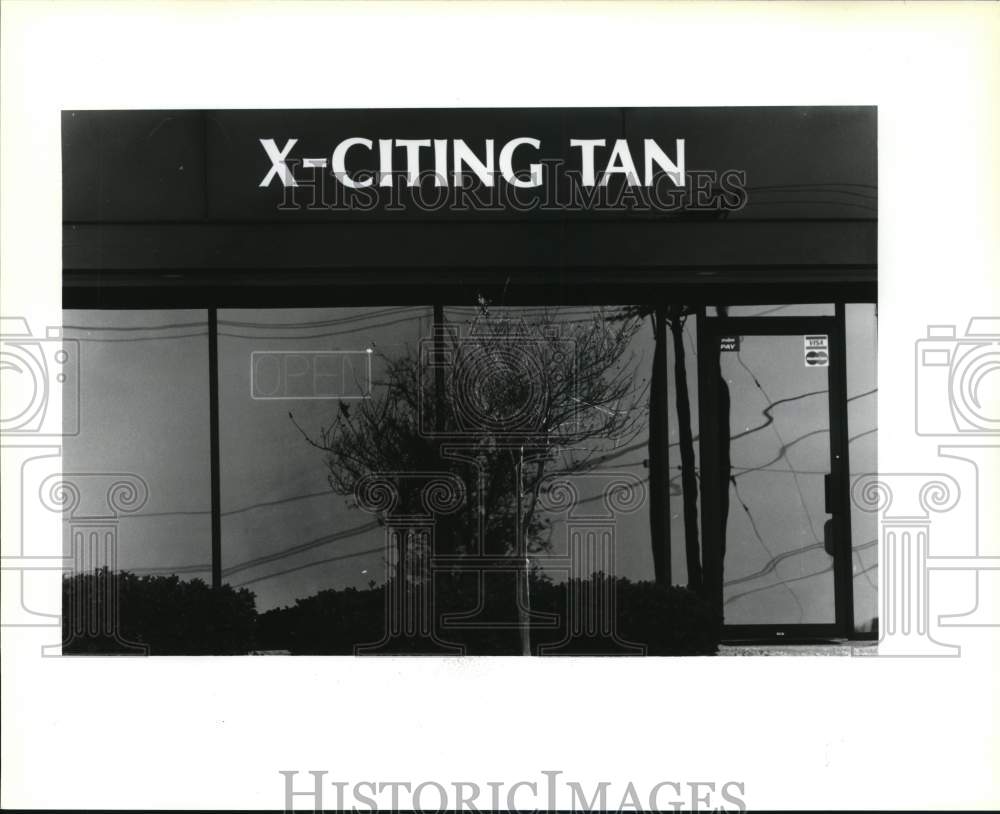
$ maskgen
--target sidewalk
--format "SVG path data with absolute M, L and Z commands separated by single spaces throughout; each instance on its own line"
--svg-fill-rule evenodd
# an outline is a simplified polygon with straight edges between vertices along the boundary
M 875 655 L 877 647 L 877 642 L 869 641 L 846 642 L 800 645 L 720 645 L 718 655 L 723 656 L 830 656 Z

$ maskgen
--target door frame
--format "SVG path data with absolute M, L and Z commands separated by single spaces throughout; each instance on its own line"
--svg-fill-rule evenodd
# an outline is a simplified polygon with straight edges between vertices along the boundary
M 854 634 L 852 555 L 850 516 L 850 472 L 848 448 L 845 322 L 845 304 L 837 302 L 834 316 L 778 317 L 708 317 L 701 308 L 697 320 L 699 414 L 699 441 L 701 468 L 701 509 L 703 574 L 705 593 L 723 623 L 723 640 L 783 642 L 849 638 Z M 723 591 L 724 573 L 724 530 L 719 523 L 722 474 L 718 466 L 705 464 L 719 460 L 719 440 L 715 433 L 703 431 L 714 424 L 718 413 L 718 392 L 714 384 L 721 375 L 719 337 L 726 335 L 803 335 L 823 332 L 829 336 L 830 364 L 828 368 L 830 437 L 830 476 L 826 499 L 831 521 L 835 619 L 834 623 L 808 624 L 724 625 Z

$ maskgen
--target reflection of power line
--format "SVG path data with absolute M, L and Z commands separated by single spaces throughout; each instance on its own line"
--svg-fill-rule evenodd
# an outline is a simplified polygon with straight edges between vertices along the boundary
M 793 583 L 819 576 L 832 572 L 833 568 L 832 563 L 818 571 L 797 577 L 793 577 L 771 585 L 763 586 L 746 591 L 729 597 L 724 600 L 724 604 L 727 605 L 739 599 L 759 592 L 784 587 L 793 598 L 798 606 L 800 614 L 799 621 L 801 622 L 804 618 L 804 610 L 795 593 L 790 586 Z
M 326 558 L 290 568 L 280 571 L 260 576 L 235 584 L 233 587 L 243 587 L 257 582 L 336 561 L 340 561 L 357 557 L 377 553 L 385 553 L 385 548 L 383 544 L 366 550 Z
M 264 501 L 253 504 L 237 509 L 221 512 L 221 516 L 225 517 L 237 515 L 261 508 L 265 508 L 283 505 L 302 500 L 320 497 L 329 497 L 333 494 L 331 490 L 327 490 L 282 498 L 269 501 Z
M 61 327 L 65 330 L 116 332 L 149 331 L 188 328 L 202 328 L 207 330 L 207 319 L 203 321 L 175 323 L 170 323 L 155 325 L 129 326 L 85 326 L 65 324 Z
M 877 185 L 851 182 L 809 182 L 811 183 L 799 184 L 767 185 L 758 185 L 747 188 L 752 190 L 771 189 L 791 189 L 802 188 L 807 189 L 837 187 L 849 187 L 863 189 L 877 190 Z
M 197 564 L 195 565 L 167 566 L 152 566 L 121 569 L 141 575 L 147 575 L 151 576 L 165 574 L 171 575 L 176 574 L 210 573 L 211 569 L 211 564 Z
M 844 189 L 834 188 L 842 185 L 826 184 L 796 184 L 792 185 L 766 185 L 747 187 L 747 192 L 770 194 L 775 192 L 814 193 L 824 195 L 842 195 L 860 199 L 866 202 L 877 203 L 877 195 L 852 189 Z M 808 202 L 802 199 L 796 199 L 790 197 L 781 202 L 793 203 L 798 202 Z
M 339 555 L 259 577 L 238 584 L 234 587 L 240 587 L 248 584 L 328 562 L 338 561 L 383 551 L 385 546 Z M 814 550 L 818 546 L 811 545 L 780 554 L 758 571 L 749 575 L 725 582 L 725 586 L 743 583 L 772 572 L 781 561 L 795 555 Z M 151 567 L 134 569 L 134 573 L 146 574 L 165 573 L 208 573 L 212 568 L 207 564 L 201 565 Z M 860 552 L 875 545 L 877 541 L 873 540 L 854 547 L 853 552 L 858 558 L 861 565 Z M 869 574 L 878 564 L 874 563 L 855 574 L 855 578 L 864 574 L 869 582 L 874 587 Z M 577 502 L 584 503 L 599 499 L 603 495 L 597 495 Z M 735 599 L 747 594 L 739 594 L 730 599 Z M 776 586 L 765 586 L 761 590 Z M 642 482 L 648 482 L 648 478 Z
M 743 467 L 740 476 L 744 476 L 759 471 L 778 472 L 782 471 L 794 476 L 801 474 L 827 474 L 827 472 L 815 473 L 808 470 L 798 470 L 791 466 L 786 457 L 788 450 L 805 440 L 813 436 L 826 434 L 830 431 L 826 428 L 821 428 L 806 433 L 793 439 L 787 443 L 781 442 L 776 456 L 758 467 Z M 787 466 L 782 470 L 769 469 L 768 466 L 784 459 Z M 796 485 L 801 496 L 801 488 L 796 480 Z
M 421 317 L 413 316 L 387 321 L 374 325 L 366 325 L 362 328 L 349 328 L 345 330 L 309 335 L 275 335 L 270 332 L 277 328 L 294 328 L 298 330 L 311 330 L 315 328 L 339 325 L 354 324 L 367 321 L 391 314 L 400 314 L 421 309 L 426 307 L 413 307 L 396 309 L 384 309 L 380 311 L 373 311 L 333 320 L 315 320 L 310 322 L 276 323 L 266 323 L 231 321 L 221 320 L 222 325 L 241 328 L 256 328 L 266 332 L 263 336 L 257 336 L 234 333 L 219 332 L 224 336 L 250 339 L 280 339 L 285 338 L 291 340 L 351 333 L 355 333 L 362 330 L 370 330 L 411 321 Z M 244 569 L 272 562 L 307 551 L 316 546 L 353 536 L 349 530 L 295 546 L 290 549 L 281 551 L 238 564 L 223 572 L 228 575 Z M 65 326 L 72 329 L 83 330 L 102 330 L 122 332 L 165 330 L 177 330 L 192 327 L 204 327 L 206 323 L 174 323 L 163 325 L 135 327 L 85 328 L 78 326 Z M 227 512 L 222 512 L 224 517 L 266 506 L 275 506 L 294 501 L 328 495 L 327 491 L 297 496 L 256 504 Z M 202 332 L 162 337 L 151 336 L 119 339 L 86 337 L 95 341 L 143 341 L 177 339 L 190 337 L 207 336 L 207 330 Z M 778 404 L 806 397 L 813 394 L 802 394 L 802 395 L 769 403 L 763 412 L 767 420 L 763 425 L 733 437 L 743 437 L 771 425 L 774 420 L 771 412 Z M 619 458 L 629 453 L 646 447 L 647 443 L 641 443 L 608 453 L 595 460 L 592 465 L 596 466 Z M 169 515 L 210 514 L 206 512 L 172 512 L 150 513 L 139 516 L 150 517 Z M 790 446 L 802 439 L 796 439 L 788 444 L 782 443 L 782 450 L 777 460 L 784 456 Z M 174 571 L 192 570 L 205 571 L 209 566 L 188 566 Z M 601 495 L 579 501 L 583 502 L 599 499 Z M 378 525 L 370 523 L 365 529 L 366 531 Z M 797 470 L 792 469 L 789 462 L 789 472 L 795 475 Z M 767 398 L 766 393 L 755 378 L 756 383 Z M 335 557 L 319 562 L 327 562 L 343 557 Z M 591 309 L 596 318 L 603 315 Z M 688 339 L 692 344 L 692 354 L 694 345 L 693 341 L 689 335 Z M 756 470 L 745 470 L 741 475 Z M 576 320 L 576 322 L 588 322 L 591 320 Z M 519 313 L 523 313 L 528 309 L 520 309 Z M 676 442 L 666 446 L 677 446 Z M 744 504 L 744 508 L 749 514 L 749 510 Z M 475 308 L 467 309 L 474 313 Z M 573 320 L 563 320 L 567 322 L 573 322 Z M 745 365 L 746 370 L 753 375 Z M 358 555 L 343 555 L 345 557 Z
M 769 426 L 779 441 L 780 449 L 776 460 L 783 459 L 792 475 L 794 485 L 811 534 L 816 544 L 822 546 L 813 524 L 813 520 L 806 501 L 799 478 L 787 457 L 788 446 L 774 421 L 771 412 L 777 405 L 742 357 L 742 353 L 738 350 L 736 354 L 737 361 L 743 368 L 766 400 L 766 405 L 762 411 L 767 419 L 765 426 Z M 756 537 L 770 558 L 774 556 L 764 541 L 749 508 L 740 494 L 736 478 L 730 473 L 729 478 L 736 496 L 747 516 Z M 788 590 L 800 611 L 800 622 L 804 617 L 804 609 L 795 591 L 786 585 Z M 829 392 L 822 390 L 809 393 L 785 401 L 795 400 Z M 827 428 L 808 433 L 804 437 L 823 432 L 829 432 Z
M 795 444 L 811 436 L 829 431 L 824 429 L 810 431 L 788 442 L 784 440 L 777 428 L 773 426 L 774 419 L 771 411 L 779 404 L 827 393 L 827 391 L 815 391 L 776 401 L 772 400 L 756 377 L 737 354 L 737 359 L 769 402 L 761 413 L 767 417 L 767 421 L 755 428 L 733 436 L 733 439 L 746 436 L 771 426 L 780 443 L 779 453 L 774 458 L 758 467 L 747 468 L 730 476 L 730 480 L 737 498 L 747 516 L 756 538 L 770 558 L 763 568 L 757 573 L 725 583 L 727 585 L 748 581 L 773 571 L 777 564 L 791 556 L 823 547 L 815 531 L 798 478 L 799 474 L 827 474 L 823 472 L 811 473 L 795 469 L 787 458 L 787 450 Z M 787 467 L 786 471 L 793 477 L 802 508 L 807 517 L 809 527 L 815 542 L 808 546 L 774 556 L 761 536 L 752 514 L 740 495 L 736 478 L 757 471 L 772 471 L 777 472 L 782 470 L 766 470 L 765 468 L 784 458 Z M 800 621 L 804 616 L 804 611 L 797 595 L 787 584 L 803 578 L 782 581 L 800 610 Z M 874 394 L 876 389 L 852 396 L 848 401 L 852 401 Z M 860 558 L 858 551 L 876 543 L 872 542 L 853 548 L 853 556 Z M 848 439 L 849 443 L 876 430 L 868 430 Z M 739 597 L 764 589 L 757 589 L 726 599 L 726 604 Z M 871 577 L 866 575 L 870 568 L 861 570 L 871 584 Z M 813 575 L 818 575 L 832 570 L 832 566 Z
M 326 327 L 382 317 L 391 313 L 396 314 L 417 310 L 423 310 L 430 306 L 402 306 L 374 310 L 354 309 L 364 312 L 327 320 L 279 322 L 262 322 L 227 320 L 219 320 L 219 324 L 223 324 L 238 327 L 281 328 L 303 328 Z M 203 328 L 207 330 L 207 316 L 203 320 L 192 322 L 177 322 L 152 325 L 128 326 L 87 326 L 64 324 L 63 328 L 69 330 L 115 332 L 149 331 L 188 328 Z
M 340 330 L 303 334 L 275 334 L 268 329 L 262 328 L 263 334 L 248 334 L 219 330 L 219 335 L 231 338 L 279 340 L 283 339 L 294 340 L 321 338 L 368 332 L 399 324 L 411 322 L 421 319 L 422 315 L 412 315 L 393 320 L 389 320 L 373 324 L 361 326 L 354 326 Z
M 750 574 L 735 578 L 724 582 L 725 587 L 745 583 L 772 573 L 781 562 L 792 557 L 823 548 L 822 543 L 815 543 L 786 551 L 774 556 L 757 571 Z M 852 550 L 856 553 L 875 546 L 877 541 L 871 540 L 865 543 L 855 546 Z
M 330 491 L 323 491 L 259 502 L 233 510 L 222 512 L 223 516 L 231 516 L 265 507 L 279 506 L 302 500 L 330 496 Z M 588 462 L 585 468 L 589 469 L 619 458 L 632 452 L 647 449 L 647 442 L 643 441 L 608 453 Z M 780 474 L 825 474 L 820 472 L 815 472 L 787 468 L 780 470 L 766 469 L 768 465 L 780 459 L 780 454 L 777 458 L 759 467 L 745 468 L 735 473 L 733 477 L 737 478 L 754 471 L 768 471 Z M 179 515 L 206 515 L 211 512 L 207 511 L 187 511 L 153 512 L 138 514 L 133 517 L 155 517 Z M 156 571 L 179 573 L 210 570 L 208 565 L 165 567 Z M 814 433 L 808 433 L 787 443 L 787 448 Z M 869 430 L 851 438 L 852 441 L 859 437 L 873 433 L 876 430 Z M 673 476 L 670 480 L 671 486 L 675 486 L 680 474 Z M 852 398 L 860 398 L 871 394 L 876 391 L 868 391 Z M 241 563 L 233 567 L 237 570 L 251 566 Z M 620 466 L 637 466 L 642 464 L 638 461 L 631 464 L 620 464 Z M 671 497 L 680 497 L 680 490 L 672 492 Z M 754 432 L 769 425 L 765 424 L 748 432 Z M 667 447 L 678 446 L 676 441 Z M 293 550 L 289 556 L 297 552 Z
M 799 479 L 787 457 L 787 451 L 788 447 L 782 435 L 769 412 L 776 404 L 756 376 L 743 359 L 741 351 L 737 351 L 736 356 L 738 362 L 750 376 L 756 386 L 767 400 L 767 405 L 763 412 L 769 419 L 768 423 L 781 445 L 781 452 L 780 457 L 785 459 L 789 469 L 793 474 L 793 482 L 809 527 L 816 543 L 821 540 L 816 532 Z M 830 431 L 826 428 L 806 434 L 805 438 L 810 435 Z M 829 391 L 816 391 L 824 394 Z
M 771 426 L 774 422 L 772 410 L 779 405 L 789 403 L 817 395 L 824 395 L 828 394 L 828 390 L 819 390 L 817 391 L 812 391 L 788 397 L 774 401 L 769 400 L 765 407 L 761 410 L 761 414 L 767 417 L 765 423 L 739 433 L 731 435 L 731 441 L 741 438 Z M 739 361 L 751 376 L 757 386 L 765 396 L 765 398 L 769 398 L 755 377 L 741 360 Z
M 877 428 L 872 428 L 872 429 L 862 432 L 848 438 L 848 444 L 852 443 L 868 435 L 871 435 L 877 433 Z
M 393 320 L 385 321 L 375 324 L 349 328 L 337 331 L 330 331 L 307 334 L 275 334 L 271 332 L 271 327 L 266 325 L 257 325 L 262 331 L 266 331 L 264 335 L 247 334 L 220 330 L 219 335 L 233 338 L 256 339 L 285 339 L 292 340 L 329 337 L 375 330 L 403 323 L 422 319 L 427 315 L 419 314 Z M 562 325 L 577 324 L 593 324 L 600 321 L 607 321 L 607 317 L 600 317 L 596 316 L 590 319 L 563 319 L 555 318 L 550 321 L 554 324 Z M 220 325 L 228 325 L 235 324 L 220 320 Z
M 239 563 L 223 572 L 228 575 L 270 561 L 276 561 L 303 551 L 373 530 L 379 524 L 369 523 L 361 526 L 274 553 L 265 557 Z M 167 566 L 136 569 L 137 573 L 153 574 L 158 573 L 206 573 L 210 571 L 210 564 L 181 566 Z M 771 571 L 778 562 L 792 555 L 819 547 L 812 545 L 789 552 L 785 552 L 773 558 L 762 570 L 751 575 L 727 582 L 726 585 L 747 581 Z M 307 495 L 282 499 L 247 507 L 235 511 L 246 511 L 261 506 L 282 504 L 313 495 Z M 576 502 L 582 504 L 601 499 L 604 495 L 596 495 Z M 856 556 L 861 556 L 857 553 L 875 542 L 856 546 L 853 550 Z M 673 486 L 681 475 L 677 474 L 669 480 Z M 258 578 L 263 579 L 286 572 L 278 572 Z M 152 513 L 144 516 L 156 516 L 160 514 L 179 514 L 177 513 Z M 315 495 L 324 496 L 330 493 L 324 491 Z M 332 561 L 338 558 L 320 561 L 316 564 Z M 681 496 L 679 489 L 672 497 Z M 370 553 L 366 550 L 356 555 Z M 642 483 L 648 482 L 648 478 L 644 478 Z
M 372 521 L 353 528 L 323 536 L 273 553 L 247 560 L 222 570 L 223 576 L 228 576 L 253 567 L 266 564 L 311 550 L 333 542 L 337 542 L 378 529 L 380 525 L 378 521 Z
M 864 563 L 860 553 L 860 549 L 868 547 L 868 543 L 864 545 L 855 547 L 852 551 L 852 557 L 857 560 L 857 565 L 862 567 L 862 571 L 854 573 L 855 580 L 859 574 L 865 576 L 866 580 L 871 588 L 877 590 L 875 583 L 869 573 L 873 567 L 877 567 L 877 560 L 872 566 L 864 567 Z
M 864 206 L 874 206 L 877 202 L 877 195 L 845 189 L 820 188 L 813 185 L 783 185 L 781 186 L 768 186 L 748 187 L 746 191 L 751 192 L 769 194 L 780 191 L 807 192 L 833 196 L 840 195 L 859 199 L 865 202 Z M 835 200 L 819 201 L 821 200 L 789 199 L 779 202 L 784 203 L 820 203 L 841 204 L 845 202 Z M 760 203 L 766 204 L 772 201 L 760 201 Z
M 241 328 L 255 328 L 268 332 L 265 336 L 250 335 L 221 331 L 220 335 L 242 338 L 295 339 L 315 338 L 371 330 L 418 319 L 419 315 L 386 321 L 373 325 L 356 325 L 389 315 L 425 310 L 425 306 L 389 308 L 352 315 L 336 319 L 274 323 L 228 320 L 219 320 L 220 325 Z M 63 325 L 65 330 L 92 332 L 134 333 L 193 328 L 204 329 L 197 332 L 163 336 L 124 337 L 118 338 L 89 336 L 75 337 L 82 341 L 109 342 L 119 342 L 167 340 L 204 336 L 208 335 L 207 320 L 198 322 L 183 322 L 136 326 L 95 326 Z M 275 335 L 273 330 L 294 328 L 303 330 L 349 324 L 356 326 L 345 330 L 306 335 Z
M 602 309 L 601 305 L 551 306 L 491 306 L 490 314 L 510 314 L 515 316 L 527 313 L 531 314 L 554 315 L 570 313 L 598 311 Z M 482 313 L 481 307 L 473 305 L 447 305 L 446 312 L 472 313 L 478 315 Z M 604 309 L 611 309 L 619 307 L 615 305 L 603 306 Z
M 208 337 L 208 331 L 201 332 L 164 336 L 128 337 L 110 338 L 112 337 L 95 337 L 91 336 L 67 337 L 74 341 L 83 342 L 124 343 L 151 341 L 159 341 L 164 342 L 170 340 L 200 337 Z
M 573 505 L 576 506 L 600 500 L 605 498 L 605 494 L 601 493 L 577 500 Z M 648 476 L 639 481 L 640 484 L 646 484 L 649 480 Z
M 777 559 L 768 547 L 759 531 L 755 520 L 749 508 L 740 493 L 738 485 L 734 477 L 729 477 L 737 500 L 746 514 L 754 534 L 762 548 L 764 549 L 771 561 Z M 798 597 L 792 589 L 786 585 L 785 586 L 799 610 L 800 614 L 800 622 L 804 615 L 804 609 Z
M 423 318 L 423 312 L 430 306 L 411 306 L 407 307 L 389 308 L 326 320 L 279 322 L 272 323 L 221 319 L 218 325 L 236 328 L 247 328 L 263 331 L 262 335 L 219 330 L 220 335 L 232 338 L 257 339 L 286 339 L 291 340 L 329 337 L 364 331 L 374 330 Z M 206 328 L 204 331 L 176 335 L 117 338 L 86 336 L 78 338 L 83 341 L 116 342 L 166 340 L 192 337 L 207 336 L 207 321 L 138 326 L 93 326 L 63 325 L 66 330 L 128 333 L 141 331 L 145 332 L 187 328 Z M 617 314 L 608 317 L 600 310 L 585 305 L 576 309 L 562 309 L 547 312 L 542 309 L 511 309 L 516 315 L 547 314 L 552 315 L 552 321 L 569 324 L 585 324 L 600 319 L 617 318 Z M 355 325 L 343 330 L 329 331 L 307 334 L 275 334 L 274 330 L 306 330 L 344 325 Z M 392 314 L 399 315 L 415 311 L 422 312 L 392 320 L 385 320 L 372 325 L 357 325 Z M 594 319 L 560 319 L 562 313 L 574 314 L 591 313 Z M 461 311 L 474 314 L 479 312 L 474 308 L 451 307 L 450 311 Z
M 376 310 L 354 309 L 363 312 L 340 317 L 322 320 L 307 321 L 303 320 L 294 320 L 287 322 L 263 322 L 220 319 L 218 324 L 232 327 L 257 328 L 268 330 L 279 328 L 284 329 L 305 329 L 336 326 L 380 318 L 392 314 L 397 315 L 414 311 L 425 311 L 431 306 L 401 306 Z
M 211 510 L 180 510 L 138 513 L 127 517 L 126 519 L 142 519 L 177 516 L 184 517 L 206 516 L 211 514 Z
M 766 471 L 805 474 L 827 474 L 824 472 L 787 468 L 780 470 L 772 470 L 765 468 L 781 459 L 783 453 L 789 448 L 811 436 L 827 430 L 819 430 L 807 433 L 793 439 L 781 447 L 781 453 L 775 458 L 758 467 L 733 467 L 741 470 L 741 474 L 757 471 Z M 588 463 L 592 465 L 598 465 L 618 458 L 632 452 L 648 448 L 648 439 L 604 454 Z M 773 418 L 765 423 L 733 436 L 733 438 L 742 438 L 766 428 L 772 423 Z M 849 438 L 849 443 L 878 431 L 873 429 L 858 434 Z M 774 406 L 785 401 L 791 401 L 811 394 L 804 394 L 775 402 L 769 406 Z M 679 446 L 679 441 L 667 443 L 667 449 Z M 877 392 L 873 390 L 852 398 L 858 398 Z M 700 440 L 700 435 L 696 434 L 693 438 L 694 442 Z
M 787 450 L 802 441 L 814 435 L 828 431 L 823 429 L 808 432 L 791 440 L 786 444 L 780 446 L 778 454 L 773 458 L 761 465 L 754 467 L 733 467 L 740 470 L 734 477 L 742 477 L 748 474 L 759 471 L 778 473 L 785 473 L 793 475 L 824 475 L 829 473 L 825 470 L 802 470 L 791 467 L 790 463 L 783 469 L 770 469 L 770 465 L 780 461 Z M 877 429 L 872 429 L 850 437 L 847 441 L 850 443 L 865 436 L 876 433 Z
M 229 516 L 265 507 L 277 506 L 300 500 L 328 496 L 332 493 L 324 489 L 323 491 L 252 504 L 239 509 L 223 512 L 223 516 Z M 647 442 L 641 442 L 604 454 L 586 463 L 585 469 L 591 469 L 624 456 L 632 452 L 643 450 L 647 448 Z M 777 470 L 767 470 L 762 467 L 744 468 L 733 477 L 738 477 L 754 471 L 768 471 L 780 474 L 824 474 L 824 473 L 788 468 Z M 787 443 L 787 448 L 814 433 L 808 433 Z M 139 517 L 157 516 L 163 514 L 176 514 L 169 512 L 151 513 L 134 516 Z M 636 466 L 642 463 L 637 461 L 631 464 L 619 464 L 623 466 Z M 676 475 L 671 478 L 671 482 L 676 481 L 680 475 Z M 678 446 L 677 442 L 672 442 L 668 447 Z M 860 435 L 870 434 L 873 430 Z M 761 429 L 767 425 L 754 429 Z
M 771 201 L 760 201 L 755 204 L 760 207 L 783 205 L 797 206 L 803 204 L 829 205 L 833 206 L 842 207 L 858 208 L 866 211 L 877 212 L 877 206 L 861 203 L 855 203 L 844 201 L 839 201 L 811 199 L 798 199 L 800 200 L 788 201 L 775 200 Z
M 588 463 L 590 465 L 598 465 L 618 458 L 632 452 L 648 448 L 648 439 L 623 448 L 606 453 Z M 806 393 L 776 401 L 768 405 L 763 412 L 768 415 L 768 420 L 762 424 L 732 436 L 732 440 L 745 437 L 770 426 L 774 419 L 770 416 L 769 409 L 782 403 L 800 399 L 816 393 Z M 745 473 L 760 470 L 769 471 L 800 472 L 794 469 L 774 470 L 767 470 L 763 469 L 781 458 L 780 453 L 777 458 L 762 465 L 762 467 L 746 468 Z M 792 440 L 782 447 L 782 452 L 808 437 L 824 430 L 810 432 Z M 851 437 L 849 442 L 877 431 L 873 429 Z M 854 397 L 851 400 L 873 394 L 877 390 L 872 390 Z M 679 440 L 667 444 L 667 449 L 679 446 Z M 696 442 L 700 440 L 700 434 L 695 434 L 692 439 Z M 802 474 L 823 474 L 810 472 L 802 469 Z
M 783 311 L 791 307 L 790 303 L 782 305 L 776 306 L 762 311 L 750 313 L 741 313 L 740 316 L 753 316 L 757 317 L 762 316 L 769 315 Z M 736 308 L 731 308 L 730 315 L 735 316 L 733 312 Z
M 277 552 L 271 555 L 268 555 L 266 559 L 262 558 L 256 561 L 250 561 L 238 565 L 224 571 L 227 575 L 239 570 L 261 564 L 266 564 L 266 562 L 273 561 L 299 553 L 303 550 L 299 545 L 292 549 L 288 549 L 283 552 Z M 620 457 L 629 452 L 644 448 L 647 444 L 641 443 L 614 452 L 588 463 L 587 470 L 606 462 L 611 459 Z M 756 526 L 747 506 L 742 500 L 737 493 L 737 497 L 747 513 L 756 532 Z M 601 499 L 603 495 L 597 495 L 577 501 L 578 504 L 586 503 Z M 298 498 L 286 498 L 276 501 L 272 501 L 268 504 L 256 504 L 259 505 L 268 505 L 281 504 Z M 325 538 L 320 538 L 320 540 L 302 545 L 311 546 L 318 542 L 321 545 L 331 541 Z M 784 470 L 771 470 L 780 473 L 787 473 L 798 472 L 798 470 L 782 469 Z M 366 531 L 378 525 L 376 522 L 365 527 L 358 527 Z M 800 550 L 807 550 L 822 546 L 821 542 Z M 761 543 L 768 552 L 768 556 L 771 556 L 773 561 L 775 559 L 761 538 Z M 678 474 L 669 479 L 672 485 L 677 481 L 680 475 Z M 786 554 L 778 555 L 777 560 L 779 560 L 790 555 Z M 315 494 L 322 496 L 330 493 L 324 491 Z M 239 511 L 246 511 L 257 506 L 251 506 Z M 795 439 L 788 444 L 790 446 L 800 439 Z M 859 550 L 866 546 L 859 546 L 854 550 Z M 649 480 L 647 478 L 641 482 L 645 483 Z M 738 473 L 735 477 L 739 477 L 739 475 L 745 473 Z M 671 496 L 676 496 L 681 493 L 678 490 L 677 494 Z M 345 535 L 345 532 L 341 532 L 340 535 Z M 804 475 L 809 473 L 803 471 Z M 632 465 L 638 465 L 638 462 Z M 760 536 L 758 532 L 758 540 Z
M 797 400 L 814 395 L 827 393 L 829 391 L 824 390 L 822 391 L 813 391 L 788 397 L 774 401 L 769 401 L 761 412 L 768 418 L 764 423 L 732 436 L 732 440 L 744 437 L 768 427 L 773 423 L 774 419 L 770 412 L 775 406 Z M 873 389 L 848 397 L 847 402 L 849 403 L 865 397 L 877 394 L 877 387 Z M 695 436 L 695 440 L 698 440 L 699 436 Z
M 329 489 L 324 491 L 310 493 L 254 503 L 237 509 L 221 512 L 222 517 L 232 516 L 262 508 L 278 506 L 298 501 L 320 497 L 328 497 L 333 494 Z M 145 518 L 167 516 L 195 516 L 211 514 L 211 510 L 191 510 L 187 511 L 176 511 L 146 512 L 130 515 L 129 518 Z
M 331 557 L 260 576 L 235 584 L 234 587 L 243 587 L 252 583 L 284 575 L 315 566 L 378 552 L 384 552 L 384 545 L 362 551 Z M 300 553 L 308 547 L 313 547 L 334 541 L 332 539 L 322 538 L 315 541 L 246 562 L 228 569 L 223 569 L 223 575 L 228 576 L 237 571 L 285 558 Z M 379 522 L 374 522 L 353 530 L 349 535 L 345 532 L 340 534 L 340 538 L 347 536 L 354 536 L 359 533 L 371 530 L 380 526 Z M 603 494 L 599 494 L 578 500 L 575 505 L 581 505 L 605 498 Z M 640 482 L 649 482 L 648 477 Z M 331 538 L 339 535 L 330 535 Z
M 739 594 L 734 595 L 726 599 L 724 604 L 729 604 L 734 601 L 749 595 L 779 587 L 779 583 L 755 588 Z M 801 581 L 825 574 L 833 570 L 832 564 L 818 571 L 785 580 L 781 585 L 786 585 L 789 583 Z M 865 569 L 865 572 L 870 571 L 877 567 L 877 562 Z
M 381 527 L 377 521 L 371 521 L 360 525 L 327 535 L 284 549 L 269 554 L 243 561 L 222 570 L 223 576 L 230 576 L 241 571 L 298 554 L 332 543 L 337 542 L 367 533 Z M 143 573 L 189 573 L 207 571 L 211 570 L 209 565 L 186 565 L 182 566 L 165 566 L 137 569 Z

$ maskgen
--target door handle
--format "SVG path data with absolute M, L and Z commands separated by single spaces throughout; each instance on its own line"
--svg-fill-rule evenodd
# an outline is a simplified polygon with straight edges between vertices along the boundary
M 836 519 L 831 517 L 825 521 L 823 529 L 823 543 L 824 549 L 829 556 L 834 557 L 836 554 L 836 541 L 837 537 L 835 532 L 836 526 L 835 527 Z
M 825 513 L 833 515 L 825 521 L 823 529 L 823 546 L 827 554 L 832 557 L 836 556 L 838 534 L 837 533 L 838 527 L 837 504 L 835 492 L 836 487 L 832 472 L 824 475 L 824 491 Z

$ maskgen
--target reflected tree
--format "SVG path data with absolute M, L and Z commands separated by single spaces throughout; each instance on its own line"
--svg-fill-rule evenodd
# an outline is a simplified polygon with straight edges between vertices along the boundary
M 698 485 L 694 451 L 694 437 L 687 377 L 686 353 L 683 338 L 685 320 L 695 311 L 689 306 L 669 304 L 652 307 L 638 306 L 624 310 L 628 318 L 649 319 L 653 330 L 654 346 L 649 405 L 648 459 L 650 474 L 650 523 L 656 581 L 668 585 L 671 580 L 670 551 L 670 499 L 669 436 L 667 424 L 667 327 L 671 334 L 674 357 L 674 382 L 678 428 L 678 439 L 685 538 L 685 553 L 689 588 L 700 593 L 703 585 L 697 512 L 698 500 Z
M 548 523 L 536 510 L 546 477 L 586 470 L 611 443 L 621 447 L 641 433 L 647 409 L 645 387 L 637 382 L 630 344 L 642 321 L 639 317 L 597 310 L 585 318 L 543 308 L 528 319 L 511 309 L 492 309 L 481 299 L 472 326 L 444 323 L 443 309 L 436 308 L 434 335 L 396 356 L 379 354 L 380 375 L 371 398 L 349 404 L 341 401 L 330 421 L 313 435 L 298 427 L 309 443 L 324 452 L 331 489 L 351 502 L 360 481 L 373 474 L 448 472 L 463 480 L 467 507 L 436 525 L 435 553 L 460 556 L 473 553 L 524 558 L 550 547 Z M 419 490 L 412 478 L 397 477 L 398 514 L 421 513 Z M 395 578 L 410 579 L 412 558 L 425 555 L 403 541 L 396 557 Z

